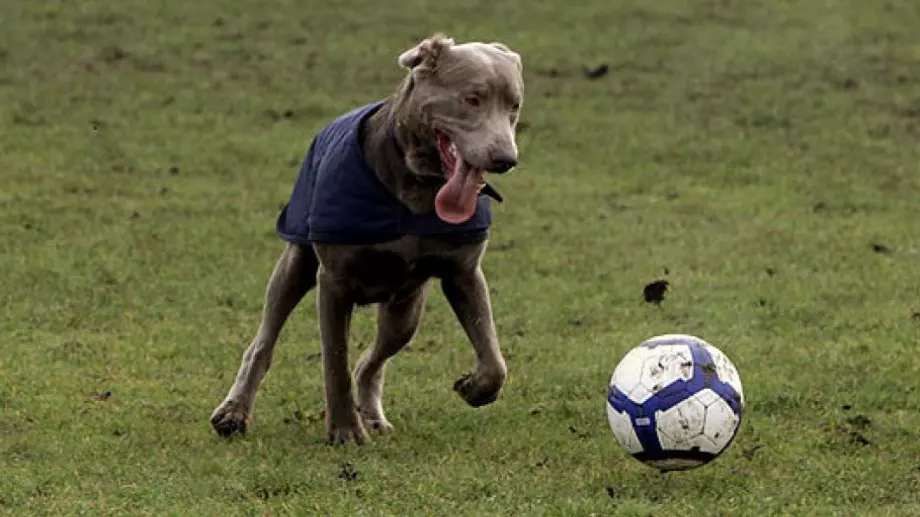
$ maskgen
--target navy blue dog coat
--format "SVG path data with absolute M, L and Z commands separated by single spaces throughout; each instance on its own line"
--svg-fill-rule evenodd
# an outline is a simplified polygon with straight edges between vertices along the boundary
M 360 125 L 382 105 L 382 100 L 353 110 L 337 118 L 317 134 L 310 146 L 301 168 L 290 199 L 279 215 L 276 226 L 277 233 L 285 241 L 300 244 L 315 242 L 342 244 L 372 244 L 395 240 L 407 235 L 447 237 L 458 243 L 474 243 L 486 240 L 491 220 L 490 198 L 481 194 L 478 198 L 475 214 L 468 222 L 457 225 L 441 221 L 434 212 L 415 215 L 385 187 L 365 161 L 362 152 L 359 131 Z

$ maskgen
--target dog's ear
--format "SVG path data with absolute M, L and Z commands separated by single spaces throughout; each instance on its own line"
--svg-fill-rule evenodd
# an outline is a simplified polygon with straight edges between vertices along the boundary
M 454 40 L 440 33 L 439 33 L 427 38 L 414 47 L 403 52 L 398 58 L 399 65 L 410 70 L 422 65 L 428 68 L 434 69 L 438 59 L 442 55 L 445 50 L 454 45 Z
M 520 54 L 512 50 L 506 45 L 502 43 L 498 42 L 492 42 L 488 44 L 490 45 L 506 54 L 510 56 L 517 66 L 518 70 L 522 70 L 522 60 Z

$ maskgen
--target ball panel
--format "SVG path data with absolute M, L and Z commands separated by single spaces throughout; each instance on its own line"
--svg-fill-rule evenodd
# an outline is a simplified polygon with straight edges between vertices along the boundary
M 740 424 L 740 418 L 725 401 L 720 398 L 706 408 L 706 417 L 703 431 L 705 435 L 713 444 L 714 448 L 711 452 L 720 453 L 730 444 L 734 437 Z
M 717 352 L 723 359 L 723 363 L 728 362 L 727 358 L 713 346 L 706 344 L 701 346 L 694 345 L 690 346 L 694 358 L 696 374 L 688 387 L 692 391 L 700 391 L 705 388 L 710 388 L 721 398 L 727 402 L 740 415 L 743 411 L 743 400 L 742 395 L 732 385 L 725 382 L 719 377 L 717 364 L 711 352 Z M 740 379 L 737 384 L 740 385 Z
M 722 399 L 713 390 L 709 389 L 704 389 L 694 394 L 694 397 L 705 406 L 707 407 Z
M 640 379 L 641 384 L 648 390 L 653 393 L 657 392 L 680 380 L 686 381 L 693 377 L 693 359 L 689 348 L 684 345 L 665 345 L 654 350 L 654 355 L 644 359 Z
M 618 413 L 629 417 L 632 430 L 637 438 L 642 451 L 655 451 L 661 449 L 656 432 L 657 426 L 654 417 L 654 409 L 650 409 L 647 404 L 636 404 L 625 394 L 611 386 L 608 396 L 608 407 Z
M 609 383 L 622 392 L 628 394 L 637 386 L 641 383 L 642 364 L 646 358 L 650 355 L 648 350 L 637 347 L 628 352 L 622 359 L 614 371 Z
M 669 409 L 657 413 L 657 430 L 661 447 L 666 450 L 687 450 L 697 447 L 706 450 L 712 449 L 712 443 L 700 443 L 700 438 L 705 439 L 703 432 L 706 415 L 706 408 L 696 397 L 691 396 Z
M 627 413 L 622 413 L 615 410 L 608 402 L 607 407 L 607 415 L 609 424 L 617 441 L 631 454 L 635 454 L 641 452 L 643 448 L 635 432 L 631 418 Z
M 643 404 L 655 394 L 652 391 L 645 387 L 645 385 L 640 383 L 626 394 L 629 399 L 637 404 Z
M 740 380 L 740 376 L 735 366 L 722 351 L 712 345 L 708 345 L 707 349 L 713 359 L 716 369 L 717 375 L 721 381 L 728 384 L 739 394 L 742 405 L 744 400 L 743 395 L 743 387 Z
M 653 394 L 680 380 L 688 381 L 693 375 L 692 354 L 687 346 L 682 344 L 674 344 L 654 348 L 636 347 L 628 353 L 618 365 L 613 374 L 610 383 L 637 403 L 641 404 L 648 400 Z

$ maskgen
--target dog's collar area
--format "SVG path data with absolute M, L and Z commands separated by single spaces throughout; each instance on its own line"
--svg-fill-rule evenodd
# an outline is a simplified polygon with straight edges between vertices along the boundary
M 493 187 L 487 182 L 483 188 L 481 192 L 486 195 L 500 203 L 503 202 L 503 198 L 494 187 Z

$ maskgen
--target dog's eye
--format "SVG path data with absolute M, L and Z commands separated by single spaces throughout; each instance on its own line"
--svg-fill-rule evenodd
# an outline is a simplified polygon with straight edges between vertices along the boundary
M 520 109 L 520 104 L 518 103 L 514 103 L 511 108 L 513 112 L 518 112 Z
M 478 107 L 481 103 L 481 98 L 475 95 L 467 95 L 463 97 L 463 102 L 473 107 Z

